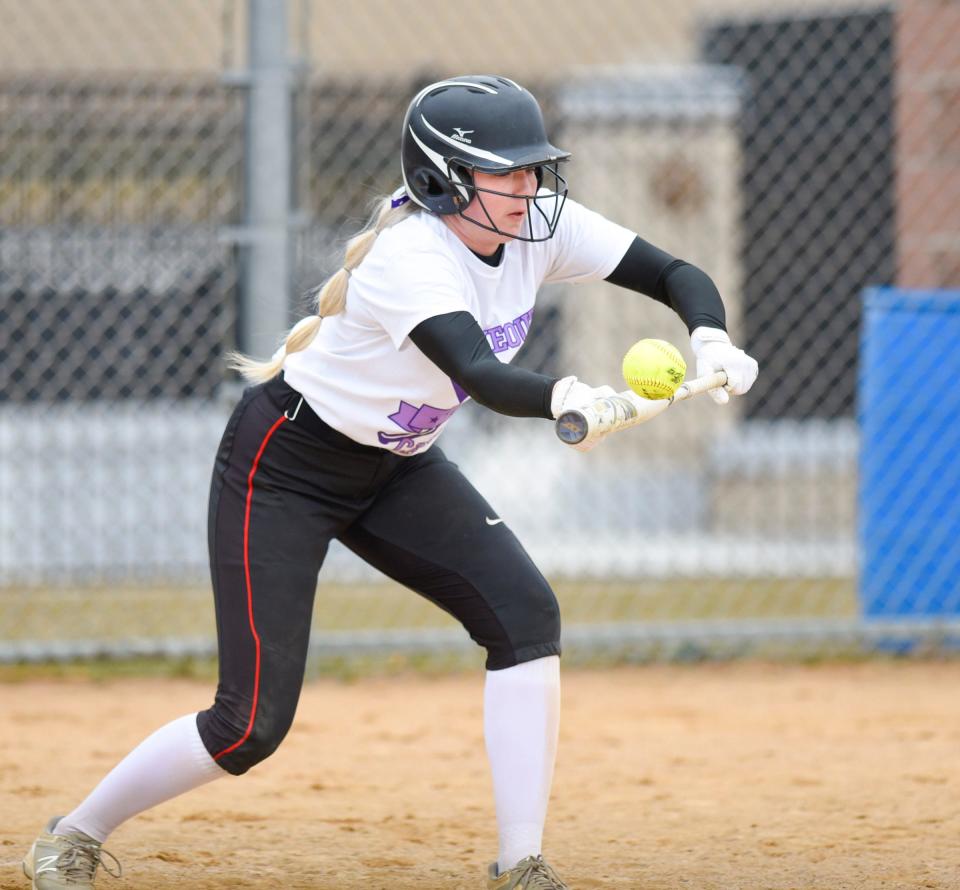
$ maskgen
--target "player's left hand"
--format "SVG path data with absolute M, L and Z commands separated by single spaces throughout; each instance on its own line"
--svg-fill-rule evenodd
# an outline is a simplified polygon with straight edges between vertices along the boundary
M 616 391 L 610 386 L 592 387 L 579 381 L 576 376 L 568 376 L 557 381 L 553 388 L 551 398 L 551 412 L 555 420 L 567 411 L 587 406 L 598 399 L 616 395 Z
M 579 381 L 576 376 L 569 376 L 561 379 L 554 385 L 551 402 L 551 411 L 555 419 L 560 417 L 566 411 L 588 406 L 598 399 L 616 395 L 616 391 L 609 384 L 598 387 L 592 387 Z M 589 452 L 604 439 L 605 435 L 589 437 L 571 446 L 576 450 L 582 452 Z
M 723 370 L 727 375 L 728 381 L 725 387 L 709 390 L 708 393 L 717 404 L 726 404 L 729 400 L 729 394 L 741 395 L 750 390 L 758 375 L 758 362 L 740 349 L 732 345 L 729 337 L 724 330 L 700 326 L 691 333 L 691 343 L 696 359 L 696 372 L 698 378 Z

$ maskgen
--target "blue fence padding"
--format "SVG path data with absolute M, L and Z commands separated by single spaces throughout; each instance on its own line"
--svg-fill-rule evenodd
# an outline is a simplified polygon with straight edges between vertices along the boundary
M 865 290 L 859 386 L 861 437 L 860 476 L 860 529 L 862 558 L 860 592 L 863 613 L 867 618 L 908 617 L 955 617 L 960 615 L 960 291 L 910 291 L 888 288 Z

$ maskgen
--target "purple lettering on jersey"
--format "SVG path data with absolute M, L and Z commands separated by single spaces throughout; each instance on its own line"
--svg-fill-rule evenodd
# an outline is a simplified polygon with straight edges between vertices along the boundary
M 533 308 L 519 317 L 515 321 L 520 333 L 521 342 L 525 340 L 529 332 L 531 321 L 532 323 Z
M 395 452 L 409 454 L 425 447 L 427 443 L 416 443 L 415 439 L 433 434 L 457 409 L 459 405 L 449 409 L 436 408 L 426 404 L 419 407 L 401 400 L 398 410 L 388 418 L 406 432 L 402 433 L 392 433 L 378 432 L 378 439 L 382 445 L 389 445 Z
M 504 324 L 489 328 L 484 331 L 493 352 L 497 353 L 518 347 L 523 344 L 528 334 L 534 310 L 532 308 L 522 315 Z
M 508 345 L 502 325 L 488 330 L 487 335 L 490 340 L 493 351 L 497 353 L 504 351 L 508 348 Z
M 412 437 L 407 437 L 392 443 L 392 450 L 398 454 L 408 456 L 427 448 L 430 442 L 422 441 L 418 441 Z

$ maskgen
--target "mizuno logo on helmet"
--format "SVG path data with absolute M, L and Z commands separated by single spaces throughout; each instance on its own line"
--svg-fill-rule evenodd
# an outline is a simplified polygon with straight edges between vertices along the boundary
M 476 132 L 473 130 L 465 130 L 461 128 L 454 127 L 454 133 L 451 137 L 455 140 L 469 144 L 472 144 L 472 140 L 465 138 L 467 135 Z
M 424 127 L 440 140 L 451 146 L 457 146 L 465 143 L 469 144 L 471 141 L 462 138 L 458 140 L 455 136 L 447 136 L 430 124 L 422 114 L 420 119 Z M 509 159 L 484 149 L 472 147 L 461 149 L 475 157 L 507 165 L 512 164 Z M 445 171 L 446 164 L 441 155 L 427 147 L 417 135 L 411 124 L 409 128 L 410 134 L 423 151 L 431 158 L 439 170 Z M 463 131 L 468 133 L 473 131 Z

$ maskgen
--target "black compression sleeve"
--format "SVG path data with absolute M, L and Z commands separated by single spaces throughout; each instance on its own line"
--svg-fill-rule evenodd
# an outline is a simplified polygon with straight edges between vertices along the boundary
M 613 284 L 645 294 L 669 305 L 668 300 L 662 290 L 662 278 L 665 271 L 675 260 L 671 255 L 636 236 L 616 268 L 606 279 Z
M 717 288 L 708 275 L 694 266 L 676 258 L 638 237 L 630 246 L 615 270 L 605 279 L 612 283 L 648 295 L 670 307 L 678 314 L 691 333 L 696 327 L 705 326 L 726 330 L 724 306 Z
M 438 367 L 479 403 L 499 413 L 512 416 L 552 418 L 550 407 L 552 391 L 557 379 L 503 363 L 496 358 L 483 332 L 471 314 L 463 311 L 431 317 L 417 325 L 409 335 L 413 343 Z

